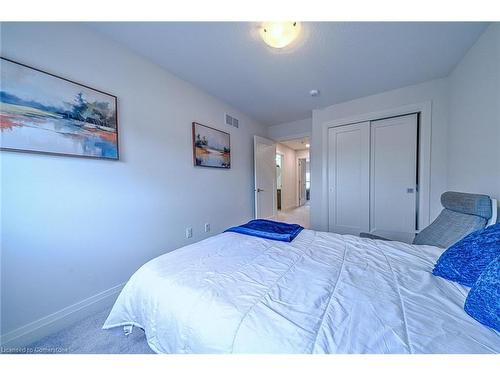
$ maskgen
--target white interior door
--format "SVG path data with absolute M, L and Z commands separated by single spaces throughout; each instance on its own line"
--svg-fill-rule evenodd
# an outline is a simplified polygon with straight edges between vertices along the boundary
M 270 219 L 276 216 L 276 143 L 271 140 L 254 135 L 254 166 L 255 188 L 255 218 L 259 218 Z
M 306 201 L 306 159 L 302 159 L 298 159 L 298 180 L 299 202 L 299 206 L 305 205 Z
M 329 206 L 329 231 L 344 234 L 358 235 L 369 230 L 369 205 L 370 187 L 369 183 L 370 171 L 370 126 L 369 122 L 355 124 L 329 128 L 328 166 Z
M 417 185 L 417 115 L 414 114 L 371 122 L 371 157 L 370 232 L 392 239 L 408 242 L 413 238 L 416 230 Z

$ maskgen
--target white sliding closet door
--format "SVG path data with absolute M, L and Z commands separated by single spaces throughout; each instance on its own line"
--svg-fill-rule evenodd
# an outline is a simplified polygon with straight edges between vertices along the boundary
M 416 230 L 417 185 L 417 114 L 413 114 L 371 122 L 370 159 L 370 232 L 388 238 L 407 242 L 412 240 Z
M 328 164 L 329 188 L 329 230 L 337 233 L 358 235 L 369 230 L 369 205 L 370 131 L 369 121 L 356 124 L 341 126 L 329 129 L 329 160 Z

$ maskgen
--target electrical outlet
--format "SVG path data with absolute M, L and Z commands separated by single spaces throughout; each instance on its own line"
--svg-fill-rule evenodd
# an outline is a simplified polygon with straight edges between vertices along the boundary
M 209 223 L 205 223 L 204 229 L 205 227 L 205 232 L 210 232 L 210 225 Z
M 189 227 L 187 228 L 186 229 L 186 238 L 191 238 L 192 236 L 192 229 L 193 228 Z

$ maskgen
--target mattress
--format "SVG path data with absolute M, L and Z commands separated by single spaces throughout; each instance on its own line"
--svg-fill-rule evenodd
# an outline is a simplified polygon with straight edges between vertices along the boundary
M 478 322 L 464 312 L 463 307 L 468 289 L 458 284 L 432 275 L 432 268 L 443 249 L 435 247 L 366 239 L 353 236 L 303 230 L 291 244 L 234 233 L 224 233 L 160 256 L 143 265 L 125 285 L 104 325 L 103 329 L 131 325 L 144 329 L 150 347 L 157 353 L 498 353 L 500 349 L 500 334 Z

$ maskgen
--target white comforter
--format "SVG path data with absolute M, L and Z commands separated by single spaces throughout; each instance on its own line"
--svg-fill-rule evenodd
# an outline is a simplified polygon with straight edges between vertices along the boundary
M 277 242 L 234 233 L 224 233 L 153 259 L 142 267 L 131 277 L 118 298 L 103 328 L 110 328 L 123 325 L 134 325 L 144 329 L 151 349 L 160 353 L 495 353 L 500 351 L 500 334 L 472 319 L 463 310 L 467 289 L 457 284 L 432 275 L 432 267 L 443 249 L 427 246 L 416 246 L 395 242 L 377 241 L 308 230 L 304 230 L 292 243 Z

